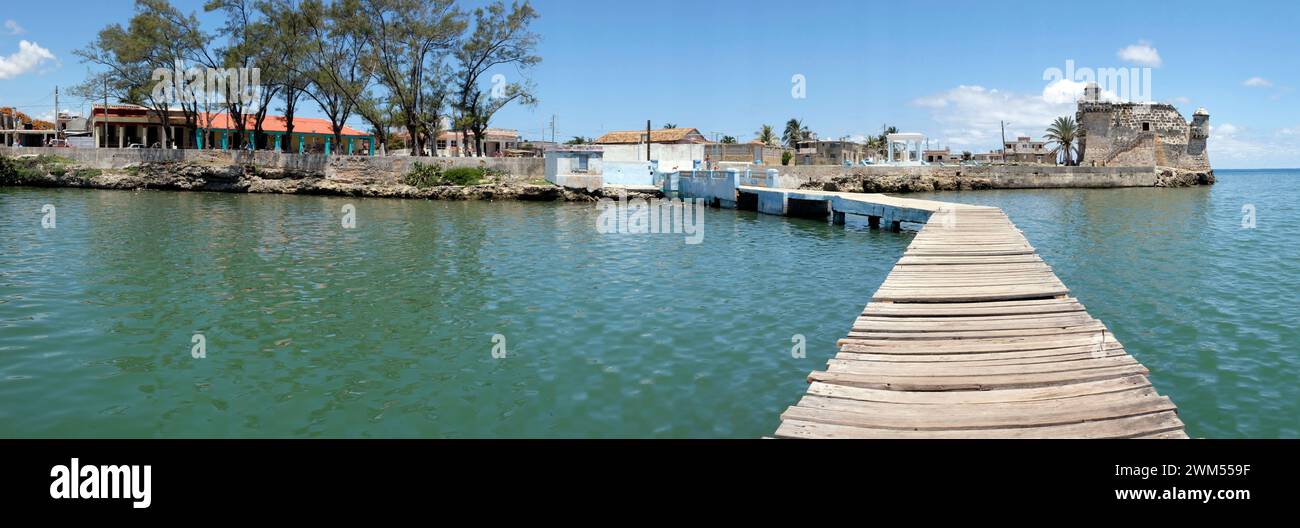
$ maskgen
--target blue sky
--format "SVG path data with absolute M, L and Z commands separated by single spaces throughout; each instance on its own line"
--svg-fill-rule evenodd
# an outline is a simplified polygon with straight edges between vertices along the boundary
M 927 134 L 933 146 L 949 145 L 956 150 L 986 151 L 998 145 L 1000 120 L 1011 121 L 1006 133 L 1038 136 L 1053 116 L 1073 113 L 1068 82 L 1050 86 L 1043 73 L 1050 68 L 1065 69 L 1069 59 L 1079 68 L 1149 67 L 1152 100 L 1174 103 L 1187 118 L 1199 106 L 1212 113 L 1211 159 L 1216 167 L 1300 167 L 1300 41 L 1293 32 L 1300 8 L 1295 2 L 1273 2 L 1244 9 L 1224 9 L 1222 2 L 1095 2 L 1060 8 L 1045 4 L 931 2 L 660 0 L 652 3 L 614 0 L 536 0 L 543 63 L 524 73 L 510 67 L 501 71 L 511 81 L 527 76 L 537 84 L 539 105 L 508 108 L 499 113 L 493 125 L 518 129 L 528 138 L 541 138 L 555 114 L 559 138 L 644 127 L 645 120 L 698 128 L 707 135 L 731 135 L 747 141 L 762 123 L 778 128 L 795 116 L 824 138 L 875 134 L 884 123 Z M 72 54 L 109 21 L 125 22 L 134 10 L 130 1 L 76 1 L 27 5 L 0 15 L 0 102 L 37 116 L 53 113 L 53 86 L 77 84 L 87 70 Z M 792 76 L 805 79 L 806 98 L 792 97 Z M 201 0 L 179 0 L 182 10 L 201 12 Z M 87 108 L 86 101 L 64 98 L 64 106 Z

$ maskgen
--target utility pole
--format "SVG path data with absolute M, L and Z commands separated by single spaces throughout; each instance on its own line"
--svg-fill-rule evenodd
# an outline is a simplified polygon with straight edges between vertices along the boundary
M 1007 160 L 1005 134 L 1005 121 L 1000 121 L 1001 127 L 1001 133 L 1002 143 L 1001 147 L 1003 165 L 1007 165 Z
M 55 138 L 56 140 L 60 139 L 59 114 L 59 90 L 56 84 L 54 94 L 54 118 Z
M 651 121 L 647 118 L 646 127 L 646 149 L 647 161 L 650 161 L 651 157 Z
M 551 120 L 550 127 L 551 125 L 551 142 L 554 143 L 556 142 L 556 130 L 555 132 L 556 124 L 556 117 L 553 113 Z

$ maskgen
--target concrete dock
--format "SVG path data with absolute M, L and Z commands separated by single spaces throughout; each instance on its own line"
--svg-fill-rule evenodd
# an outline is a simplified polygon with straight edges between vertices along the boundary
M 706 189 L 724 194 L 700 196 L 725 206 L 732 191 L 731 205 L 767 213 L 828 218 L 841 223 L 847 214 L 867 216 L 872 225 L 896 229 L 904 222 L 924 225 L 859 317 L 825 370 L 810 373 L 808 393 L 782 414 L 776 437 L 793 438 L 1187 438 L 1173 401 L 1158 394 L 1148 379 L 1148 370 L 1128 354 L 1104 324 L 1092 317 L 1000 209 L 869 194 L 787 190 L 759 185 L 717 185 L 718 175 L 704 175 L 712 186 L 692 181 L 698 174 L 682 178 L 684 193 Z

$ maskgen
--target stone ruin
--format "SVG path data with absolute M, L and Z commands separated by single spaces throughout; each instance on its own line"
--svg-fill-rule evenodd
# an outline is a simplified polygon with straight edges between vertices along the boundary
M 1186 122 L 1174 106 L 1162 103 L 1127 103 L 1103 101 L 1096 83 L 1090 83 L 1078 105 L 1076 116 L 1079 129 L 1080 166 L 1146 166 L 1163 167 L 1212 174 L 1207 151 L 1209 113 L 1203 108 L 1196 110 L 1191 123 Z

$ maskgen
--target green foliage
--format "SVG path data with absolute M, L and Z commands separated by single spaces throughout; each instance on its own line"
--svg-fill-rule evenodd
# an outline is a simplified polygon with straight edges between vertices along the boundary
M 1045 136 L 1048 141 L 1056 145 L 1055 152 L 1063 153 L 1063 164 L 1068 165 L 1073 165 L 1073 154 L 1078 151 L 1075 145 L 1078 138 L 1077 124 L 1072 116 L 1062 116 L 1057 118 L 1047 130 Z
M 461 186 L 478 184 L 485 174 L 484 169 L 473 167 L 457 167 L 445 169 L 439 164 L 435 163 L 429 164 L 418 162 L 413 163 L 411 169 L 403 178 L 403 183 L 420 188 L 425 188 L 437 186 Z
M 75 162 L 69 158 L 52 155 L 38 155 L 40 156 L 13 158 L 0 156 L 0 184 L 7 185 L 24 185 L 42 181 L 46 175 L 61 177 L 67 174 L 67 166 Z
M 482 169 L 474 167 L 457 167 L 446 170 L 443 174 L 444 180 L 451 185 L 472 185 L 476 184 L 483 178 L 484 172 Z
M 798 119 L 790 119 L 787 123 L 782 136 L 782 141 L 788 148 L 797 148 L 797 143 L 811 138 L 811 131 Z
M 73 175 L 79 179 L 90 179 L 102 175 L 102 170 L 94 168 L 79 168 L 74 171 Z
M 441 165 L 437 164 L 426 164 L 419 162 L 414 162 L 409 172 L 404 176 L 403 181 L 404 184 L 420 188 L 425 188 L 435 186 L 444 185 L 442 169 Z
M 721 138 L 720 142 L 723 144 L 737 144 L 737 139 L 733 136 L 726 135 Z
M 782 152 L 781 163 L 783 165 L 789 165 L 791 160 L 792 160 L 793 156 L 792 152 L 788 150 Z

